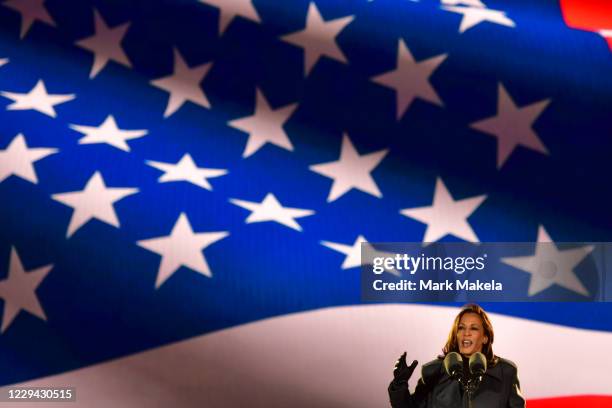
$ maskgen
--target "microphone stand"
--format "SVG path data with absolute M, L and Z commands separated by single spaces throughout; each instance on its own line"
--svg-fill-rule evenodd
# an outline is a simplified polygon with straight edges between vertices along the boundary
M 463 408 L 472 408 L 472 404 L 473 396 L 479 386 L 482 379 L 482 375 L 476 375 L 467 377 L 462 376 L 457 379 L 458 380 L 464 391 L 462 403 Z

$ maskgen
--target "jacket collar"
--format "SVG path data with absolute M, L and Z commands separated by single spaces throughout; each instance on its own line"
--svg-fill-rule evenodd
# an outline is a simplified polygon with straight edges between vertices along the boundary
M 503 381 L 503 374 L 501 364 L 498 362 L 495 366 L 487 368 L 486 373 L 485 371 L 485 376 L 489 376 L 494 378 L 500 381 Z

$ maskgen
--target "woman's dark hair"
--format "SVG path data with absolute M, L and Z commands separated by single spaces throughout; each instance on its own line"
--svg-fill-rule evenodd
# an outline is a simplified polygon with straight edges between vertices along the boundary
M 446 343 L 443 349 L 443 354 L 440 358 L 444 358 L 449 352 L 459 352 L 459 348 L 457 338 L 457 334 L 461 318 L 466 314 L 471 313 L 478 315 L 481 319 L 484 333 L 488 340 L 487 343 L 482 345 L 482 352 L 486 357 L 488 365 L 492 366 L 497 363 L 497 357 L 494 355 L 492 346 L 494 339 L 494 333 L 492 325 L 487 314 L 479 305 L 473 304 L 469 304 L 464 306 L 455 319 Z

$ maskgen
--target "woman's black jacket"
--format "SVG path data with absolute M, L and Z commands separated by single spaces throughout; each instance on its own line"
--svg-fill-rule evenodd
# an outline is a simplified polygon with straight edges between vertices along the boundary
M 414 393 L 410 393 L 406 384 L 391 383 L 388 390 L 392 408 L 460 408 L 464 406 L 463 392 L 460 384 L 445 373 L 442 359 L 437 359 L 422 366 L 422 376 L 419 380 Z M 525 408 L 525 401 L 521 394 L 516 365 L 509 360 L 498 358 L 497 363 L 488 368 L 479 387 L 473 396 L 471 408 Z

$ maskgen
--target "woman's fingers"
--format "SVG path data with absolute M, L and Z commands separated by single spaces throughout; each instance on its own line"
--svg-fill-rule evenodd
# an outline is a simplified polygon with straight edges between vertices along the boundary
M 407 352 L 404 352 L 400 357 L 395 363 L 394 368 L 397 368 L 401 366 L 407 366 L 406 363 L 406 358 Z

